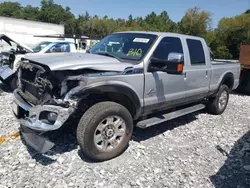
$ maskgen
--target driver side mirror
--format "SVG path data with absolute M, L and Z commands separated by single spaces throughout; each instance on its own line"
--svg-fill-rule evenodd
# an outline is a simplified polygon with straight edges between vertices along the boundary
M 184 65 L 184 58 L 183 54 L 179 53 L 169 53 L 168 58 L 167 60 L 164 60 L 153 57 L 150 60 L 150 62 L 148 68 L 148 72 L 155 72 L 159 71 L 168 73 L 169 74 L 182 74 Z

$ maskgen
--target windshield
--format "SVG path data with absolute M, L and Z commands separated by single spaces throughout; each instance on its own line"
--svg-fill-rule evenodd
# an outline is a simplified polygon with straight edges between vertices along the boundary
M 55 42 L 53 43 L 52 43 L 45 47 L 43 51 L 45 52 L 43 53 L 48 53 L 63 52 L 71 52 L 70 45 L 72 44 L 68 42 Z
M 42 42 L 40 43 L 36 46 L 33 48 L 33 51 L 36 52 L 34 53 L 39 52 L 51 43 L 52 42 Z
M 93 47 L 89 52 L 95 54 L 106 55 L 108 54 L 119 59 L 135 61 L 140 61 L 145 55 L 148 51 L 155 40 L 157 36 L 156 35 L 139 33 L 117 33 L 108 36 L 95 45 Z

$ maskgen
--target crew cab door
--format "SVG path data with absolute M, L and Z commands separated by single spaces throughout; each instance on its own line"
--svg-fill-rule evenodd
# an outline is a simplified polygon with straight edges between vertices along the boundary
M 173 107 L 184 102 L 186 98 L 186 89 L 184 77 L 184 74 L 172 74 L 160 71 L 153 72 L 148 70 L 148 65 L 146 65 L 145 76 L 144 104 L 144 114 L 148 114 L 157 111 L 159 111 Z M 154 51 L 150 59 L 155 58 L 164 61 L 168 61 L 169 55 L 170 53 L 174 53 L 183 54 L 183 48 L 181 39 L 177 37 L 168 36 L 161 39 Z
M 200 40 L 196 38 L 195 39 L 191 38 L 187 38 L 186 40 L 187 50 L 187 54 L 189 57 L 186 62 L 185 78 L 186 82 L 186 92 L 187 100 L 194 101 L 196 101 L 203 98 L 207 96 L 209 89 L 211 73 L 211 67 L 210 58 L 206 44 L 204 40 Z

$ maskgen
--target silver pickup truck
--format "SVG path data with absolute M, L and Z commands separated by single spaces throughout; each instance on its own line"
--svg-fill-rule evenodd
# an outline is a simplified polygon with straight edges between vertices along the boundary
M 79 117 L 76 133 L 78 143 L 83 153 L 92 160 L 99 161 L 108 160 L 117 156 L 124 152 L 129 143 L 134 126 L 144 128 L 206 108 L 212 114 L 222 114 L 227 107 L 230 91 L 236 89 L 239 83 L 240 64 L 230 62 L 215 62 L 211 60 L 210 51 L 204 39 L 196 37 L 172 33 L 142 32 L 119 32 L 107 36 L 86 53 L 28 55 L 23 58 L 18 71 L 18 88 L 14 90 L 13 111 L 21 125 L 20 129 L 23 137 L 27 144 L 41 153 L 45 153 L 53 147 L 54 143 L 42 135 L 46 132 L 56 130 L 67 123 Z

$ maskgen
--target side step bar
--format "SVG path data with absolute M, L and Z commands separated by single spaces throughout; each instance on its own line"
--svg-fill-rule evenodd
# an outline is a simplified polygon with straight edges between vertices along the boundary
M 171 112 L 166 114 L 164 114 L 159 117 L 154 117 L 140 121 L 136 124 L 137 127 L 142 128 L 147 128 L 157 124 L 159 124 L 169 120 L 189 114 L 203 109 L 206 107 L 204 104 L 199 104 L 197 105 L 196 105 L 189 107 L 176 111 Z

